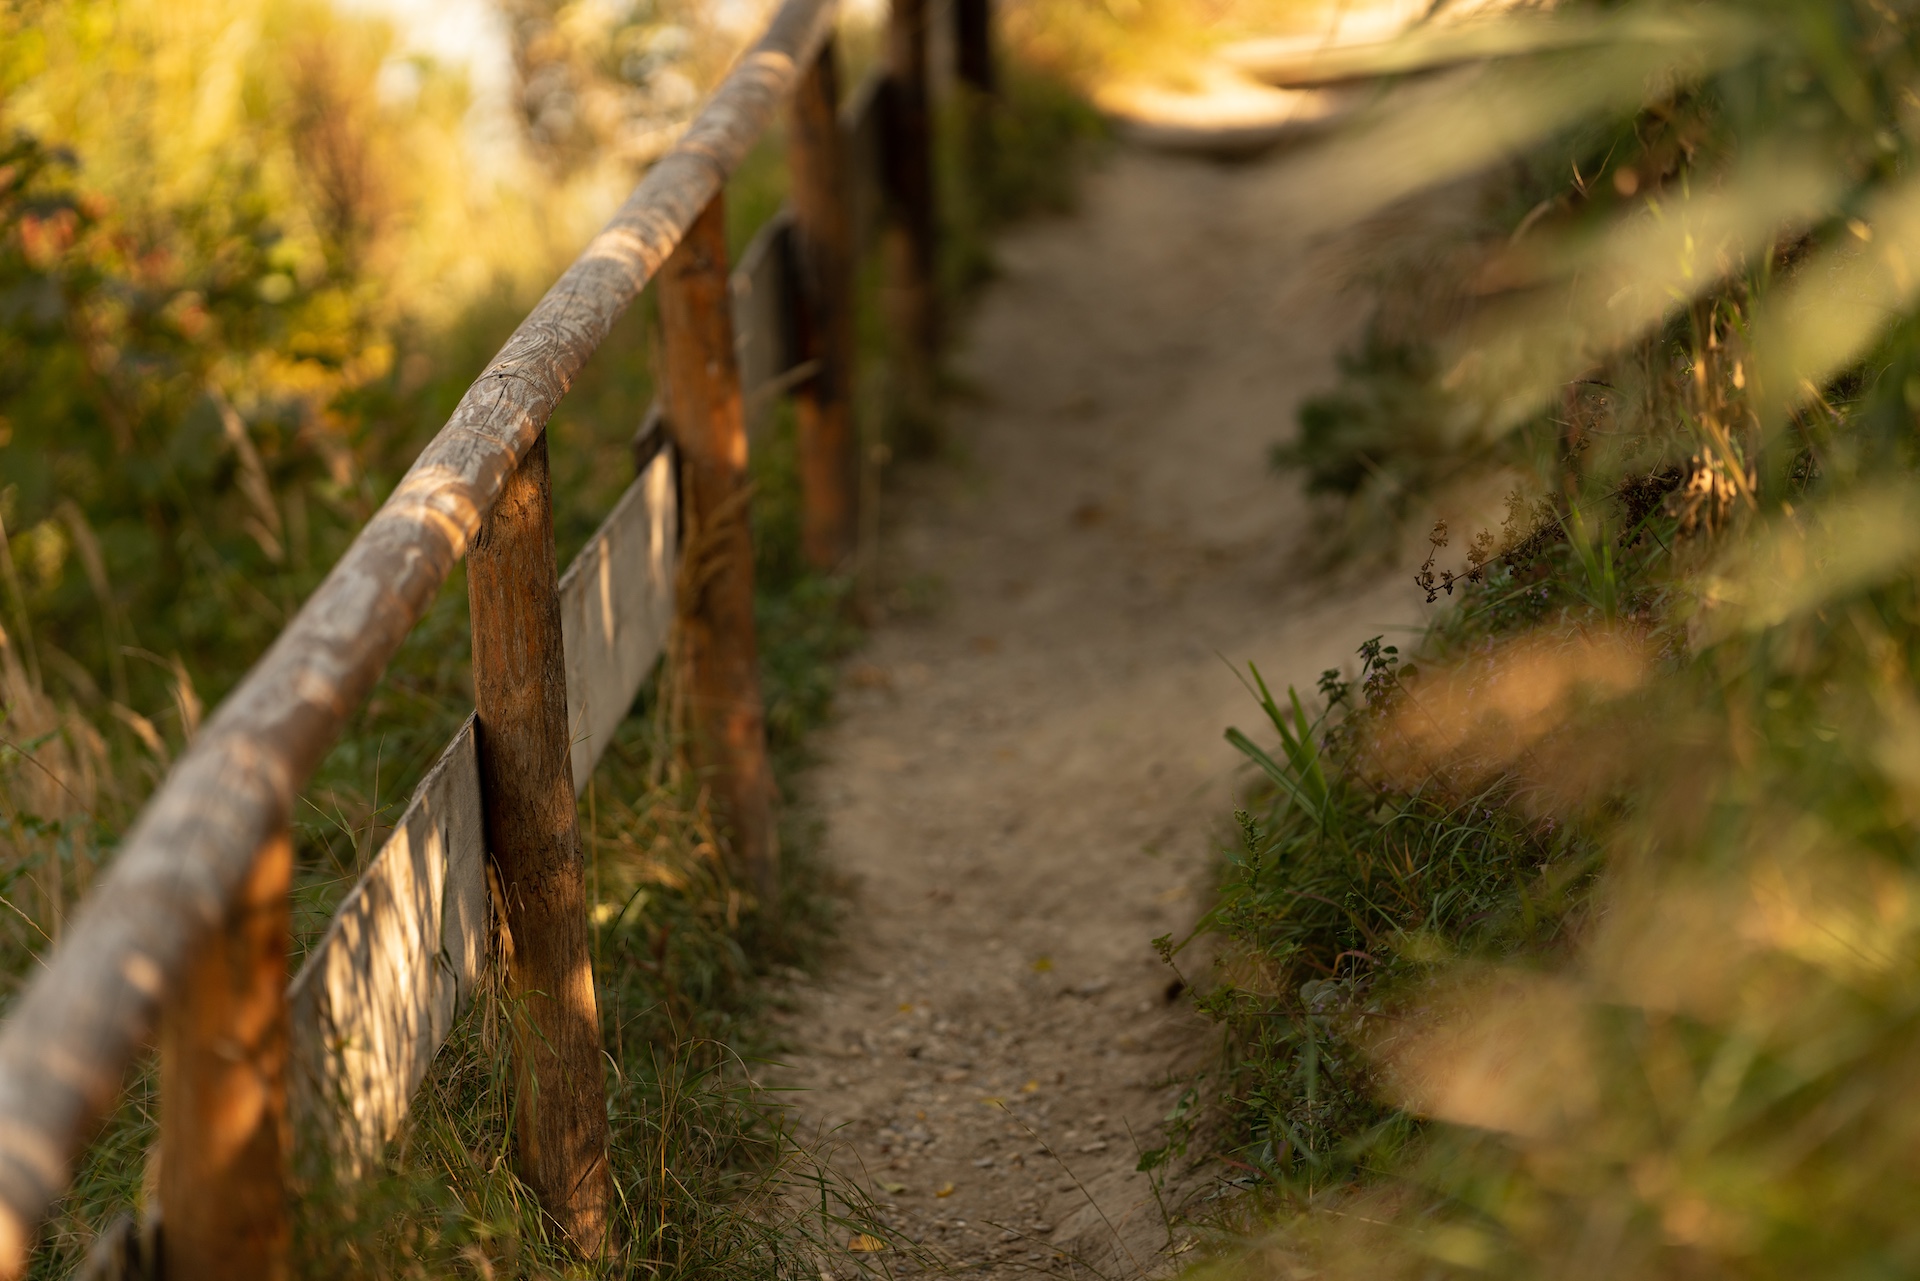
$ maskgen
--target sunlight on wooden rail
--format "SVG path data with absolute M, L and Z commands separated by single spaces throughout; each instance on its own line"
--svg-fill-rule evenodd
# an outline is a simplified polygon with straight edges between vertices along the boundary
M 345 901 L 292 985 L 291 1109 L 296 1142 L 323 1145 L 336 1177 L 362 1178 L 377 1161 L 457 1016 L 472 998 L 488 948 L 489 911 L 484 820 L 474 724 L 471 717 L 423 780 L 394 832 Z M 576 791 L 586 780 L 665 646 L 673 609 L 677 519 L 671 450 L 655 455 L 560 581 L 570 724 L 574 727 L 571 766 Z
M 0 1279 L 22 1276 L 36 1231 L 169 1004 L 215 933 L 227 927 L 264 850 L 282 842 L 294 799 L 487 521 L 575 375 L 634 297 L 655 277 L 828 44 L 834 0 L 787 0 L 687 131 L 522 323 L 302 610 L 218 709 L 126 835 L 119 856 L 0 1029 Z M 490 926 L 483 857 L 491 815 L 482 792 L 489 742 L 483 706 L 431 772 L 397 830 L 292 987 L 291 1090 L 301 1128 L 318 1127 L 352 1170 L 374 1160 L 476 980 Z M 664 644 L 672 608 L 679 503 L 671 480 L 677 452 L 659 453 L 560 586 L 526 586 L 557 605 L 572 759 L 559 785 L 581 785 Z M 259 1224 L 263 1255 L 177 1260 L 195 1275 L 284 1275 L 286 1243 L 269 1206 Z M 271 1094 L 287 1067 L 287 1006 L 265 1012 L 262 1070 Z M 210 1187 L 170 1209 L 207 1227 L 226 1222 L 225 1189 Z M 881 185 L 865 175 L 838 187 L 856 202 Z M 793 364 L 786 350 L 754 370 L 778 378 Z M 868 112 L 855 114 L 856 142 L 876 132 Z M 277 1139 L 260 1150 L 268 1164 L 289 1159 Z M 257 1123 L 286 1130 L 271 1114 Z

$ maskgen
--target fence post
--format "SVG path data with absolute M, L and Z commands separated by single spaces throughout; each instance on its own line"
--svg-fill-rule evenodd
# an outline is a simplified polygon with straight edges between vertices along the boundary
M 896 370 L 897 406 L 908 446 L 924 449 L 935 443 L 933 415 L 933 361 L 938 339 L 934 208 L 927 48 L 928 0 L 891 0 L 888 29 L 884 180 L 889 214 L 883 239 L 886 315 L 896 338 L 891 354 Z
M 160 1038 L 160 1195 L 166 1275 L 206 1281 L 282 1281 L 290 1275 L 290 1136 L 285 1103 L 289 1021 L 286 997 L 290 943 L 291 843 L 284 831 L 264 847 L 218 932 L 200 943 L 164 1013 Z
M 546 1211 L 581 1252 L 596 1256 L 606 1249 L 610 1189 L 604 1068 L 586 916 L 587 896 L 573 785 L 546 435 L 542 433 L 512 475 L 469 552 L 468 568 L 479 764 L 488 848 L 500 878 L 516 1061 L 515 1115 L 518 1167 Z
M 696 757 L 711 773 L 729 825 L 736 868 L 754 888 L 765 911 L 778 908 L 778 843 L 772 816 L 774 788 L 767 751 L 753 606 L 753 549 L 748 519 L 747 446 L 730 313 L 723 193 L 698 216 L 658 277 L 665 385 L 666 422 L 679 454 L 684 535 L 677 620 L 681 629 Z
M 964 85 L 982 95 L 989 95 L 994 91 L 995 81 L 991 39 L 991 0 L 954 0 L 956 69 L 960 80 Z
M 788 146 L 796 255 L 799 271 L 801 359 L 817 361 L 816 373 L 797 391 L 798 454 L 803 496 L 802 541 L 806 560 L 818 570 L 839 569 L 854 551 L 857 538 L 857 448 L 852 416 L 854 357 L 853 314 L 853 269 L 844 148 L 838 121 L 838 86 L 835 43 L 830 36 L 796 87 Z

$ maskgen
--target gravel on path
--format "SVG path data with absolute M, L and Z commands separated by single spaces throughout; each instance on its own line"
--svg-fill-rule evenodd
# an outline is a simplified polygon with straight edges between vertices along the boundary
M 1308 687 L 1367 638 L 1419 620 L 1418 596 L 1399 568 L 1317 574 L 1325 513 L 1267 465 L 1270 445 L 1291 433 L 1299 399 L 1331 383 L 1336 352 L 1356 335 L 1363 303 L 1341 285 L 1347 249 L 1313 217 L 1311 195 L 1287 188 L 1285 156 L 1233 165 L 1117 147 L 1084 180 L 1077 214 L 1017 229 L 997 246 L 1001 273 L 967 318 L 954 365 L 965 390 L 948 408 L 949 457 L 908 471 L 890 494 L 884 564 L 892 611 L 844 675 L 837 713 L 801 791 L 825 825 L 825 861 L 853 885 L 841 953 L 818 984 L 797 984 L 785 1034 L 795 1050 L 781 1074 L 803 1128 L 827 1136 L 837 1168 L 870 1189 L 899 1233 L 952 1267 L 998 1276 L 1035 1270 L 1116 1278 L 1166 1272 L 1188 1241 L 1135 1165 L 1214 1043 L 1150 941 L 1188 928 L 1202 906 L 1240 772 L 1222 731 L 1260 716 L 1233 669 L 1255 661 L 1273 685 Z

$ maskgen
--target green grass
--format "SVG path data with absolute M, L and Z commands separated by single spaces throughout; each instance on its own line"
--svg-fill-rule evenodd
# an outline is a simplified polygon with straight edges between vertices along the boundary
M 850 580 L 813 573 L 798 559 L 800 504 L 791 409 L 783 404 L 751 464 L 757 606 L 769 742 L 789 803 L 782 812 L 784 899 L 777 915 L 747 911 L 728 880 L 699 784 L 676 764 L 651 690 L 644 695 L 581 803 L 598 915 L 613 914 L 596 932 L 596 967 L 613 1063 L 614 1166 L 623 1254 L 603 1274 L 818 1276 L 825 1256 L 839 1269 L 865 1266 L 844 1247 L 853 1232 L 888 1237 L 857 1189 L 838 1180 L 788 1134 L 779 1101 L 756 1084 L 756 1064 L 780 1052 L 766 1031 L 767 976 L 817 965 L 830 938 L 838 899 L 817 858 L 818 831 L 790 787 L 807 760 L 806 737 L 831 713 L 836 661 L 858 643 Z M 396 1149 L 393 1173 L 302 1228 L 314 1243 L 311 1275 L 409 1275 L 408 1268 L 487 1264 L 500 1276 L 571 1275 L 566 1254 L 549 1240 L 506 1159 L 508 1100 L 495 1015 L 483 1001 L 443 1052 Z M 1023 89 L 995 119 L 1024 177 L 994 169 L 994 227 L 1024 213 L 1062 207 L 1064 160 L 1086 137 L 1084 108 Z M 730 239 L 742 244 L 753 219 L 777 208 L 782 191 L 777 147 L 769 143 L 749 159 L 730 207 Z M 585 421 L 636 421 L 646 388 L 627 365 L 596 380 L 592 367 L 570 397 Z M 1036 146 L 1056 164 L 1033 163 Z M 421 655 L 446 653 L 428 640 Z
M 555 1242 L 511 1166 L 511 1094 L 499 996 L 484 992 L 443 1047 L 379 1176 L 353 1187 L 329 1187 L 326 1171 L 311 1172 L 296 1225 L 301 1276 L 713 1276 L 815 1279 L 827 1257 L 839 1273 L 865 1266 L 844 1247 L 854 1231 L 885 1237 L 858 1191 L 838 1181 L 788 1132 L 781 1100 L 758 1083 L 765 1063 L 781 1053 L 765 1018 L 783 975 L 818 966 L 831 943 L 839 892 L 817 858 L 819 829 L 793 788 L 812 731 L 831 714 L 836 663 L 860 641 L 852 581 L 810 572 L 798 558 L 799 497 L 791 411 L 783 406 L 752 462 L 758 618 L 770 745 L 787 802 L 781 815 L 785 891 L 777 913 L 757 914 L 729 882 L 704 790 L 667 734 L 655 686 L 645 688 L 579 804 L 594 901 L 596 975 L 609 1054 L 618 1253 L 603 1265 L 582 1265 Z M 302 796 L 296 814 L 295 966 L 398 818 L 419 780 L 472 705 L 464 574 L 458 569 Z M 391 375 L 359 386 L 338 411 L 360 424 L 357 483 L 313 510 L 305 557 L 280 586 L 290 602 L 305 594 L 418 445 L 439 427 L 476 369 L 518 321 L 525 301 L 503 287 L 442 333 L 405 332 Z M 615 328 L 550 422 L 557 548 L 564 564 L 584 543 L 631 475 L 628 442 L 653 396 L 654 309 L 644 297 Z M 986 277 L 986 235 L 1019 215 L 1065 207 L 1072 158 L 1091 136 L 1085 107 L 1015 67 L 1008 100 L 992 117 L 998 157 L 985 187 L 946 186 L 942 217 L 968 268 L 950 279 L 956 298 Z M 88 1156 L 34 1258 L 34 1278 L 63 1277 L 111 1220 L 142 1205 L 157 1125 L 152 1064 L 144 1064 Z M 128 732 L 100 745 L 94 761 L 106 784 L 92 812 L 50 826 L 21 811 L 8 817 L 64 860 L 69 893 L 161 773 L 159 759 Z M 785 195 L 778 136 L 757 147 L 729 188 L 729 238 L 736 250 Z M 10 875 L 26 886 L 45 880 L 44 865 L 18 860 Z M 863 329 L 864 368 L 876 372 L 884 348 Z M 278 497 L 288 504 L 309 478 L 289 470 Z M 862 390 L 866 422 L 882 421 L 869 377 Z M 161 724 L 164 749 L 177 750 L 183 726 Z M 37 941 L 21 938 L 15 971 L 25 971 Z M 218 645 L 192 666 L 224 670 Z M 167 671 L 139 675 L 165 694 Z M 958 138 L 942 131 L 943 167 Z
M 611 1086 L 623 1256 L 594 1275 L 627 1275 L 638 1266 L 667 1275 L 816 1276 L 808 1251 L 840 1231 L 838 1216 L 861 1199 L 829 1178 L 786 1133 L 777 1099 L 756 1084 L 758 1063 L 779 1049 L 765 1034 L 766 977 L 817 963 L 831 934 L 835 900 L 814 859 L 814 834 L 800 809 L 783 816 L 786 893 L 777 915 L 744 911 L 717 855 L 722 845 L 697 780 L 678 767 L 650 685 L 580 800 L 596 912 L 614 922 L 596 930 L 596 971 L 614 1076 Z M 552 1238 L 507 1158 L 512 1102 L 497 998 L 483 995 L 439 1055 L 385 1173 L 362 1188 L 309 1191 L 303 1198 L 297 1256 L 309 1276 L 575 1275 L 579 1268 Z M 457 577 L 420 626 L 307 793 L 296 898 L 296 965 L 406 803 L 415 783 L 469 709 L 464 581 Z M 842 582 L 806 574 L 780 550 L 795 510 L 790 448 L 775 448 L 754 460 L 763 560 L 760 607 L 770 735 L 783 782 L 802 761 L 804 737 L 830 713 L 834 661 L 857 642 Z M 62 1276 L 108 1220 L 140 1201 L 145 1152 L 157 1137 L 149 1069 L 93 1149 L 36 1261 L 35 1276 Z M 583 377 L 587 406 L 614 406 L 611 454 L 625 463 L 623 429 L 649 388 L 629 371 L 625 398 Z M 586 518 L 556 484 L 556 525 L 592 528 Z
M 1920 436 L 1912 297 L 1900 294 L 1838 352 L 1786 343 L 1789 320 L 1830 339 L 1820 294 L 1841 261 L 1911 248 L 1904 228 L 1849 219 L 1912 167 L 1913 123 L 1890 109 L 1920 59 L 1912 22 L 1809 0 L 1771 11 L 1752 53 L 1670 81 L 1644 110 L 1557 138 L 1482 183 L 1482 217 L 1451 226 L 1438 280 L 1394 268 L 1378 278 L 1382 320 L 1345 366 L 1337 392 L 1310 405 L 1287 463 L 1383 522 L 1413 496 L 1451 515 L 1442 477 L 1499 469 L 1521 478 L 1506 527 L 1454 546 L 1442 526 L 1418 583 L 1445 606 L 1405 661 L 1370 642 L 1353 681 L 1331 672 L 1312 701 L 1253 692 L 1267 724 L 1234 740 L 1249 759 L 1250 792 L 1205 930 L 1221 959 L 1194 979 L 1226 1047 L 1153 1160 L 1195 1162 L 1213 1173 L 1214 1276 L 1774 1278 L 1905 1275 L 1920 1261 L 1914 1107 L 1920 884 L 1920 561 L 1911 542 Z M 1699 192 L 1728 190 L 1730 167 L 1788 139 L 1844 170 L 1833 203 L 1710 276 L 1675 285 L 1659 322 L 1570 358 L 1548 390 L 1517 408 L 1476 407 L 1472 359 L 1605 331 L 1598 312 L 1627 293 L 1582 294 L 1583 254 L 1626 218 L 1671 219 Z M 1463 308 L 1411 347 L 1390 342 L 1439 295 Z M 1674 279 L 1651 253 L 1613 279 Z
M 511 1076 L 500 996 L 483 993 L 439 1055 L 380 1179 L 332 1197 L 309 1193 L 301 1218 L 303 1274 L 316 1277 L 475 1274 L 502 1276 L 816 1276 L 818 1252 L 842 1253 L 846 1234 L 866 1229 L 859 1195 L 830 1176 L 786 1131 L 778 1100 L 757 1083 L 764 1059 L 778 1049 L 764 1031 L 768 974 L 817 961 L 833 912 L 805 845 L 788 849 L 789 875 L 783 914 L 776 920 L 745 911 L 717 853 L 719 839 L 695 779 L 679 774 L 662 753 L 657 720 L 645 713 L 629 720 L 582 801 L 582 819 L 595 906 L 594 961 L 609 1061 L 617 1254 L 602 1266 L 586 1267 L 550 1234 L 511 1165 Z
M 1411 1134 L 1408 1118 L 1383 1099 L 1365 1044 L 1369 1020 L 1386 1016 L 1399 992 L 1463 958 L 1551 951 L 1590 887 L 1596 852 L 1579 830 L 1529 815 L 1514 805 L 1516 784 L 1504 776 L 1460 783 L 1437 774 L 1409 783 L 1379 770 L 1376 737 L 1417 701 L 1418 673 L 1377 637 L 1361 647 L 1356 680 L 1330 669 L 1320 680 L 1318 714 L 1310 719 L 1293 690 L 1281 704 L 1253 669 L 1251 684 L 1281 750 L 1270 752 L 1236 728 L 1228 736 L 1259 771 L 1251 806 L 1234 814 L 1239 839 L 1222 866 L 1216 903 L 1186 939 L 1155 942 L 1175 967 L 1194 938 L 1210 934 L 1227 946 L 1210 973 L 1196 975 L 1198 1009 L 1223 1029 L 1224 1049 L 1208 1083 L 1208 1109 L 1183 1100 L 1164 1144 L 1143 1157 L 1142 1169 L 1203 1153 L 1226 1158 L 1230 1184 L 1284 1197 L 1303 1196 L 1390 1168 Z M 1427 656 L 1444 660 L 1445 648 L 1429 643 Z

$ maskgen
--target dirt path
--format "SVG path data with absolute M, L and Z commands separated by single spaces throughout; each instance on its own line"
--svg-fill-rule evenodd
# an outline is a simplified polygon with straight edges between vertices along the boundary
M 957 366 L 975 393 L 949 415 L 959 460 L 923 470 L 894 495 L 887 580 L 935 604 L 882 626 L 850 675 L 807 791 L 827 824 L 827 859 L 858 886 L 844 954 L 822 987 L 804 989 L 791 1028 L 800 1114 L 844 1142 L 839 1164 L 875 1191 L 902 1231 L 945 1259 L 996 1274 L 1084 1265 L 1112 1278 L 1150 1271 L 1175 1247 L 1136 1159 L 1208 1047 L 1208 1030 L 1176 999 L 1149 940 L 1194 920 L 1238 765 L 1221 732 L 1259 717 L 1227 661 L 1306 687 L 1367 637 L 1419 616 L 1405 575 L 1379 573 L 1333 585 L 1310 575 L 1315 522 L 1293 483 L 1269 472 L 1267 448 L 1290 430 L 1298 397 L 1325 384 L 1360 315 L 1308 220 L 1287 213 L 1285 159 L 1230 166 L 1121 148 L 1087 179 L 1078 217 L 1022 229 L 999 246 L 1003 275 L 970 319 Z

